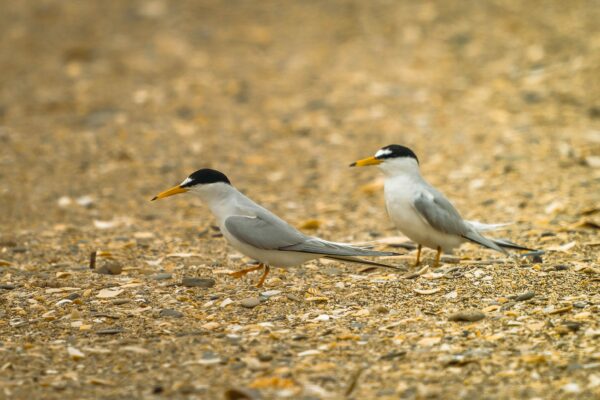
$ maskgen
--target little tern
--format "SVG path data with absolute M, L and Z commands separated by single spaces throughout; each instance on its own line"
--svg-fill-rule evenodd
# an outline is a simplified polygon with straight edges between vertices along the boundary
M 483 224 L 464 220 L 450 202 L 421 176 L 418 158 L 412 150 L 404 146 L 393 144 L 376 151 L 375 155 L 352 163 L 351 167 L 360 167 L 374 165 L 378 165 L 385 175 L 384 186 L 385 203 L 389 217 L 400 231 L 410 239 L 418 244 L 417 257 L 415 266 L 419 264 L 422 246 L 432 248 L 437 250 L 435 266 L 439 265 L 441 252 L 450 253 L 463 242 L 470 241 L 507 255 L 505 248 L 521 250 L 533 250 L 505 240 L 485 238 L 480 232 L 493 229 L 504 224 L 493 225 Z
M 197 196 L 206 203 L 216 218 L 222 234 L 233 247 L 245 255 L 259 261 L 258 266 L 231 273 L 234 277 L 241 277 L 250 272 L 264 268 L 264 272 L 257 285 L 262 286 L 269 272 L 269 266 L 287 267 L 299 265 L 307 261 L 323 257 L 338 260 L 397 269 L 397 267 L 356 258 L 358 256 L 394 256 L 398 253 L 375 251 L 357 247 L 348 244 L 332 242 L 305 235 L 237 190 L 224 173 L 211 169 L 200 169 L 190 175 L 178 185 L 155 196 L 152 201 L 187 192 Z

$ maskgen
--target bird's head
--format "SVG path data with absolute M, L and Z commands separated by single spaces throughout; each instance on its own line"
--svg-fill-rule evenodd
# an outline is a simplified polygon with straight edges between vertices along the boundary
M 418 170 L 419 166 L 419 162 L 415 153 L 407 147 L 401 145 L 393 144 L 381 148 L 376 152 L 374 156 L 363 159 L 350 164 L 350 167 L 361 167 L 373 165 L 378 165 L 381 170 L 387 175 L 397 175 L 403 173 L 410 173 Z
M 226 187 L 230 187 L 232 185 L 226 175 L 216 170 L 205 168 L 206 169 L 201 169 L 191 174 L 178 185 L 160 193 L 153 198 L 152 201 L 183 193 L 189 192 L 203 197 L 210 194 L 221 191 Z

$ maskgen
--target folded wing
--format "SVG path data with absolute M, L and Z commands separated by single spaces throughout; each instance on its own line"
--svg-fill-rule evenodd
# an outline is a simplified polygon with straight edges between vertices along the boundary
M 443 195 L 432 188 L 430 191 L 418 193 L 413 200 L 413 205 L 420 216 L 431 226 L 441 232 L 460 236 L 468 240 L 502 253 L 507 254 L 505 250 L 492 241 L 479 234 L 473 227 L 465 223 L 460 215 L 449 201 Z
M 268 250 L 293 251 L 335 256 L 392 256 L 398 254 L 391 252 L 382 252 L 359 248 L 347 244 L 330 242 L 319 238 L 306 236 L 293 227 L 274 215 L 265 212 L 261 212 L 254 216 L 233 216 L 225 219 L 225 228 L 238 240 L 258 248 Z

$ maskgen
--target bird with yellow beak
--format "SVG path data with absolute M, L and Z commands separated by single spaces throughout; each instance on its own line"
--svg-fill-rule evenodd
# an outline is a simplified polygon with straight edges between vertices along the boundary
M 200 198 L 206 203 L 217 220 L 218 225 L 225 239 L 239 252 L 260 262 L 258 266 L 231 273 L 235 277 L 240 277 L 252 271 L 263 269 L 265 270 L 256 287 L 262 286 L 269 272 L 269 266 L 284 267 L 297 266 L 307 261 L 323 257 L 343 261 L 397 269 L 393 266 L 356 258 L 358 256 L 368 256 L 377 257 L 398 255 L 397 253 L 376 251 L 353 246 L 349 244 L 332 242 L 305 235 L 266 209 L 254 202 L 236 189 L 224 173 L 211 169 L 201 169 L 190 175 L 178 185 L 156 195 L 152 200 L 162 199 L 178 194 L 189 193 Z
M 439 264 L 442 251 L 451 254 L 455 248 L 465 241 L 469 241 L 508 255 L 506 248 L 521 250 L 533 250 L 505 240 L 499 239 L 489 239 L 483 236 L 481 232 L 496 229 L 506 224 L 487 224 L 464 220 L 458 212 L 445 196 L 424 180 L 420 172 L 418 159 L 415 153 L 407 147 L 400 145 L 394 144 L 381 148 L 373 156 L 352 163 L 350 167 L 360 167 L 377 165 L 384 175 L 384 192 L 386 208 L 390 219 L 401 232 L 418 245 L 417 256 L 415 265 L 419 265 L 422 246 L 432 248 L 437 250 L 435 266 Z

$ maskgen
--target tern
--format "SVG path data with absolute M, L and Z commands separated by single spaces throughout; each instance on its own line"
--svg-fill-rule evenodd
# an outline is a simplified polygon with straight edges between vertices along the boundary
M 222 234 L 233 247 L 245 255 L 258 261 L 260 265 L 232 273 L 233 277 L 241 277 L 252 271 L 263 269 L 265 270 L 256 287 L 262 286 L 269 272 L 269 266 L 286 267 L 299 265 L 307 261 L 323 257 L 338 260 L 396 269 L 397 267 L 356 258 L 358 256 L 393 256 L 399 254 L 391 252 L 382 252 L 356 247 L 348 244 L 332 242 L 316 237 L 307 236 L 246 196 L 235 188 L 225 174 L 213 169 L 200 169 L 190 175 L 178 185 L 155 196 L 152 201 L 178 194 L 188 192 L 202 199 L 208 206 L 216 218 Z
M 417 257 L 415 265 L 419 265 L 422 246 L 432 248 L 437 250 L 435 266 L 439 265 L 440 258 L 442 251 L 451 254 L 455 248 L 464 242 L 469 241 L 499 252 L 508 255 L 506 248 L 521 250 L 533 250 L 508 241 L 500 239 L 490 239 L 483 236 L 481 232 L 494 229 L 505 224 L 485 224 L 464 220 L 448 199 L 440 192 L 423 179 L 420 172 L 418 158 L 412 150 L 402 145 L 392 144 L 378 150 L 375 155 L 352 163 L 350 167 L 360 167 L 374 165 L 378 165 L 385 176 L 384 187 L 385 203 L 389 217 L 399 230 L 418 245 Z

